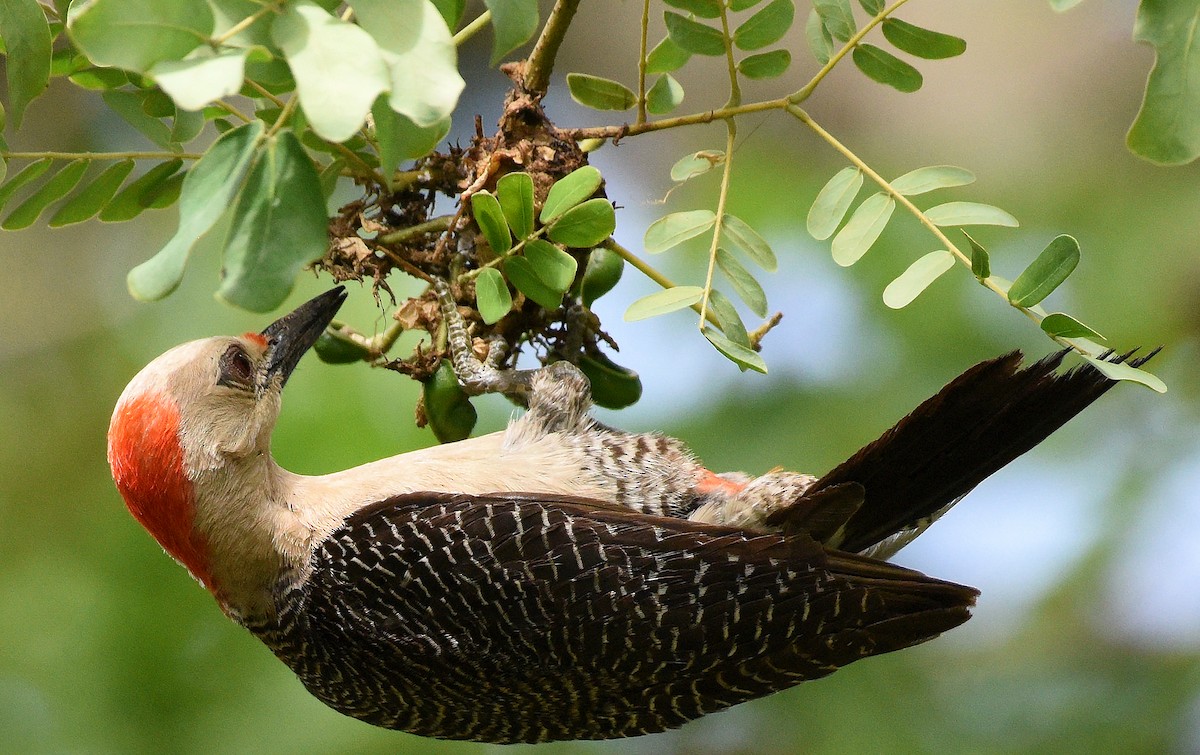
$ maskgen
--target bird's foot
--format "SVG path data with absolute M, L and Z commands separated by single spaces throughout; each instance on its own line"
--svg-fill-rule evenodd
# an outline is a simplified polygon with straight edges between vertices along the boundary
M 556 362 L 534 370 L 499 369 L 498 365 L 503 357 L 505 347 L 502 338 L 492 340 L 486 359 L 480 360 L 475 354 L 467 328 L 447 281 L 435 278 L 433 285 L 447 330 L 447 339 L 454 370 L 465 392 L 471 395 L 500 393 L 527 407 L 531 418 L 550 431 L 577 427 L 586 417 L 591 405 L 591 394 L 589 381 L 576 366 L 567 362 Z

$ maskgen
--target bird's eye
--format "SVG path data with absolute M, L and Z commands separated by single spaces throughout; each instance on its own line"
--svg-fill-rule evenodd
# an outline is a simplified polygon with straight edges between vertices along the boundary
M 219 384 L 237 388 L 245 389 L 253 387 L 254 367 L 250 358 L 240 345 L 235 344 L 228 347 L 222 356 L 220 362 L 220 373 Z

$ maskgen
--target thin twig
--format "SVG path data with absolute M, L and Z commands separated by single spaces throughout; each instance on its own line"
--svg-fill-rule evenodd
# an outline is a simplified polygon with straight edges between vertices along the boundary
M 380 237 L 378 241 L 385 244 L 400 243 L 423 234 L 443 232 L 449 228 L 454 215 L 443 215 L 412 226 L 395 231 Z
M 650 0 L 644 0 L 641 20 L 638 68 L 638 83 L 636 124 L 647 122 L 646 80 L 648 33 L 650 6 Z
M 15 159 L 87 160 L 153 159 L 157 160 L 176 159 L 197 160 L 203 157 L 203 153 L 158 151 L 136 152 L 73 152 L 51 151 L 6 151 L 0 150 L 0 157 L 6 160 Z
M 486 10 L 473 20 L 453 35 L 452 41 L 456 46 L 460 46 L 488 25 L 491 21 L 492 15 L 490 10 Z
M 557 0 L 528 59 L 524 79 L 524 89 L 537 97 L 546 94 L 557 53 L 578 7 L 580 0 Z

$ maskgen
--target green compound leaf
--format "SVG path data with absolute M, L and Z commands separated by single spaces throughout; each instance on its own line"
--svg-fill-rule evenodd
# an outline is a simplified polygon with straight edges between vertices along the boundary
M 842 41 L 848 41 L 857 29 L 849 0 L 814 0 L 813 5 L 815 11 L 820 17 L 825 28 L 832 37 Z
M 670 171 L 670 177 L 674 182 L 681 183 L 703 174 L 724 163 L 725 159 L 725 152 L 718 150 L 702 150 L 686 156 L 678 160 L 672 167 Z
M 885 8 L 885 0 L 859 0 L 860 4 L 866 12 L 874 16 L 882 12 Z
M 158 62 L 182 59 L 206 41 L 213 31 L 215 21 L 210 5 L 204 0 L 95 0 L 89 3 L 73 3 L 67 26 L 71 40 L 95 65 L 148 73 Z
M 476 298 L 480 313 L 485 323 L 490 325 L 495 323 L 505 316 L 512 308 L 513 301 L 506 282 L 500 272 L 494 268 L 484 268 L 476 280 Z
M 791 63 L 791 53 L 785 49 L 779 49 L 764 53 L 748 56 L 740 61 L 737 66 L 737 71 L 749 79 L 758 80 L 768 79 L 780 76 L 787 70 Z
M 743 302 L 759 317 L 766 317 L 768 309 L 767 297 L 762 287 L 751 273 L 741 263 L 737 257 L 722 247 L 718 247 L 716 259 L 718 266 L 729 282 L 734 291 Z
M 997 207 L 981 203 L 956 201 L 941 204 L 926 210 L 924 214 L 930 221 L 939 226 L 993 225 L 1007 227 L 1019 227 L 1019 222 L 1012 215 Z
M 182 166 L 182 160 L 176 159 L 159 164 L 125 186 L 103 207 L 98 218 L 103 222 L 123 222 L 133 219 L 149 208 L 154 200 L 167 190 L 168 182 L 177 177 L 177 172 Z
M 568 88 L 573 99 L 580 104 L 598 110 L 607 110 L 622 111 L 633 107 L 637 101 L 637 96 L 632 90 L 617 81 L 590 75 L 570 72 L 567 76 Z
M 663 74 L 656 81 L 647 93 L 646 108 L 649 113 L 657 115 L 667 114 L 675 109 L 684 100 L 684 90 L 677 80 L 669 74 Z
M 262 121 L 253 121 L 223 134 L 188 172 L 183 184 L 180 205 L 180 221 L 175 234 L 155 256 L 133 269 L 128 275 L 127 282 L 131 295 L 140 300 L 158 300 L 172 292 L 180 284 L 188 256 L 200 237 L 208 231 L 230 206 L 242 183 L 264 129 Z
M 484 4 L 491 11 L 494 36 L 493 51 L 490 65 L 495 66 L 509 53 L 527 42 L 537 30 L 539 20 L 537 0 L 485 0 Z
M 878 82 L 892 87 L 904 93 L 910 93 L 919 90 L 923 83 L 923 77 L 917 69 L 882 49 L 870 44 L 859 44 L 853 51 L 852 58 L 857 67 L 870 78 Z
M 333 142 L 342 142 L 352 137 L 363 124 L 377 97 L 391 86 L 389 75 L 378 44 L 364 29 L 333 16 L 310 0 L 299 0 L 286 5 L 284 11 L 272 22 L 272 39 L 282 51 L 294 76 L 301 107 L 313 130 L 321 137 Z
M 657 220 L 649 226 L 645 234 L 643 244 L 646 253 L 655 254 L 663 252 L 683 242 L 706 232 L 715 225 L 716 215 L 710 210 L 695 210 L 672 213 Z
M 736 216 L 727 213 L 723 217 L 721 232 L 722 239 L 727 243 L 730 248 L 744 254 L 760 267 L 768 272 L 775 272 L 778 267 L 778 262 L 775 254 L 765 239 L 749 225 Z
M 508 173 L 497 181 L 496 194 L 509 227 L 516 238 L 525 240 L 534 230 L 534 191 L 532 178 L 527 172 Z
M 835 236 L 832 243 L 832 257 L 838 265 L 846 267 L 854 264 L 869 250 L 881 234 L 890 220 L 895 208 L 895 201 L 888 194 L 876 193 L 866 199 L 855 211 L 846 224 Z
M 641 298 L 633 302 L 627 309 L 624 315 L 624 320 L 630 322 L 666 314 L 696 304 L 703 297 L 704 289 L 698 286 L 675 286 Z
M 848 211 L 862 186 L 864 179 L 860 170 L 855 167 L 846 167 L 834 175 L 819 192 L 807 216 L 807 227 L 810 234 L 817 240 L 824 240 L 832 236 Z
M 916 261 L 885 288 L 882 298 L 887 306 L 894 309 L 900 309 L 906 306 L 938 278 L 954 266 L 954 257 L 949 251 L 939 250 L 925 255 Z
M 541 239 L 535 239 L 527 244 L 524 249 L 524 258 L 530 262 L 537 277 L 551 290 L 557 292 L 560 296 L 568 290 L 573 282 L 577 271 L 577 262 L 575 258 L 553 244 Z
M 1195 0 L 1142 0 L 1138 10 L 1134 30 L 1134 40 L 1154 46 L 1156 55 L 1155 64 L 1149 76 L 1142 105 L 1126 139 L 1128 148 L 1136 154 L 1155 163 L 1174 165 L 1188 163 L 1200 155 L 1200 46 L 1197 42 L 1197 31 L 1200 27 L 1200 3 Z
M 1167 393 L 1167 387 L 1165 383 L 1156 376 L 1143 370 L 1124 363 L 1118 364 L 1092 356 L 1084 356 L 1084 359 L 1107 377 L 1113 380 L 1124 380 L 1141 384 L 1159 393 Z
M 794 21 L 795 9 L 793 0 L 773 0 L 756 12 L 736 29 L 733 36 L 735 45 L 742 50 L 757 50 L 776 42 L 784 36 Z
M 709 56 L 717 56 L 725 54 L 726 46 L 725 38 L 720 30 L 714 28 L 672 12 L 665 12 L 664 16 L 669 37 L 676 45 L 690 53 Z
M 510 249 L 512 245 L 510 230 L 499 202 L 496 197 L 486 191 L 479 191 L 471 196 L 471 208 L 473 216 L 482 234 L 494 253 L 501 256 Z
M 1041 329 L 1052 337 L 1071 338 L 1084 338 L 1106 340 L 1101 334 L 1067 314 L 1059 312 L 1047 314 L 1040 322 Z
M 711 328 L 705 327 L 702 332 L 708 341 L 721 353 L 740 367 L 746 369 L 750 369 L 765 375 L 768 371 L 765 362 L 759 354 L 746 346 L 737 343 Z
M 603 179 L 599 170 L 589 165 L 578 168 L 552 185 L 548 193 L 540 214 L 540 221 L 546 225 L 571 208 L 592 197 L 600 187 Z
M 0 38 L 5 44 L 6 62 L 5 66 L 8 89 L 8 108 L 14 129 L 20 126 L 26 106 L 45 90 L 50 76 L 52 59 L 52 38 L 45 14 L 36 0 L 6 0 L 0 3 Z M 0 118 L 0 131 L 4 120 Z
M 16 230 L 28 227 L 34 223 L 48 205 L 62 198 L 77 185 L 90 164 L 88 160 L 74 160 L 66 165 L 8 215 L 0 225 L 4 230 Z
M 257 312 L 268 312 L 280 306 L 291 291 L 296 277 L 304 266 L 320 258 L 328 247 L 327 215 L 319 178 L 312 161 L 291 130 L 284 130 L 264 143 L 235 202 L 231 224 L 223 249 L 222 282 L 216 295 L 230 304 Z
M 926 59 L 945 59 L 963 54 L 966 49 L 966 41 L 958 37 L 929 30 L 895 18 L 887 18 L 882 23 L 882 30 L 886 39 L 897 48 L 914 56 Z
M 551 240 L 569 247 L 588 248 L 599 244 L 610 236 L 615 229 L 616 222 L 614 209 L 610 201 L 602 196 L 584 202 L 568 210 L 556 219 L 550 226 L 547 233 Z
M 944 165 L 917 168 L 899 177 L 891 182 L 892 187 L 899 193 L 906 196 L 914 196 L 939 189 L 969 185 L 975 181 L 975 175 L 968 170 L 954 166 Z
M 67 201 L 57 210 L 48 223 L 49 227 L 59 227 L 88 220 L 97 214 L 112 198 L 134 167 L 135 163 L 131 158 L 116 163 L 110 166 Z
M 1070 235 L 1060 235 L 1051 241 L 1026 270 L 1021 273 L 1013 283 L 1007 294 L 1010 303 L 1016 306 L 1031 307 L 1042 301 L 1072 273 L 1078 264 L 1080 257 L 1079 243 Z
M 675 43 L 667 36 L 647 54 L 646 71 L 649 74 L 665 73 L 677 70 L 687 63 L 692 54 Z

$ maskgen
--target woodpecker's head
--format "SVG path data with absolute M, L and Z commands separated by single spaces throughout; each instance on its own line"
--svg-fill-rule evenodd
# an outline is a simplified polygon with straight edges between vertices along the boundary
M 239 483 L 239 473 L 269 458 L 270 437 L 278 415 L 283 386 L 305 352 L 316 342 L 346 298 L 345 290 L 339 286 L 311 300 L 258 333 L 251 332 L 238 337 L 212 337 L 177 346 L 153 361 L 130 382 L 118 400 L 108 434 L 108 457 L 114 480 L 131 513 L 164 547 L 210 590 L 215 590 L 209 559 L 209 534 L 206 519 L 214 516 L 197 497 L 196 485 L 211 478 L 234 489 Z

